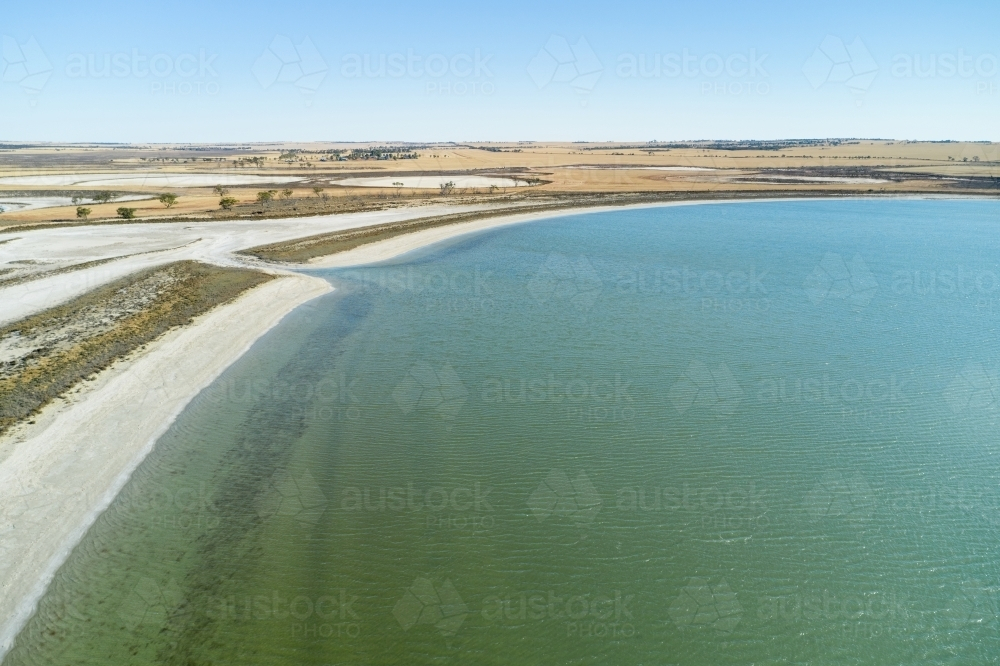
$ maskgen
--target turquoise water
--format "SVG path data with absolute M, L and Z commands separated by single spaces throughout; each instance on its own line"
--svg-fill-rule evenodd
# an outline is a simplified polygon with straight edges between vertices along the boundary
M 569 216 L 465 238 L 382 266 L 321 273 L 342 289 L 297 310 L 191 404 L 67 561 L 4 664 L 349 664 L 450 663 L 500 664 L 991 663 L 1000 656 L 1000 483 L 998 477 L 1000 246 L 996 201 L 801 201 L 660 208 Z

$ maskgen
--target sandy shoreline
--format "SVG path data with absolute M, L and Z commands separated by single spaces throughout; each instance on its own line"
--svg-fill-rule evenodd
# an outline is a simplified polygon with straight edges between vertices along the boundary
M 739 199 L 711 199 L 598 206 L 560 209 L 499 216 L 427 229 L 398 236 L 385 240 L 360 246 L 350 250 L 312 260 L 306 264 L 285 265 L 291 268 L 295 267 L 312 269 L 352 267 L 391 260 L 418 249 L 467 235 L 502 227 L 555 218 L 603 212 L 713 204 L 770 202 L 791 200 L 796 201 L 825 200 L 802 197 L 793 199 L 771 198 Z M 850 197 L 857 200 L 863 197 Z
M 54 575 L 99 514 L 105 510 L 159 438 L 193 398 L 245 352 L 260 337 L 298 306 L 333 289 L 326 281 L 301 275 L 288 275 L 272 281 L 200 317 L 189 326 L 169 332 L 145 350 L 103 372 L 97 382 L 46 408 L 33 425 L 16 429 L 0 451 L 0 627 L 0 659 L 9 650 L 17 633 L 29 618 Z
M 109 506 L 134 471 L 190 401 L 251 347 L 253 343 L 299 305 L 334 289 L 323 279 L 292 273 L 255 289 L 233 302 L 213 310 L 186 327 L 169 332 L 146 348 L 100 373 L 96 382 L 87 383 L 46 407 L 32 425 L 22 423 L 0 438 L 0 660 L 9 651 L 19 631 L 34 612 L 54 575 L 99 515 Z M 393 257 L 418 248 L 472 232 L 554 216 L 552 212 L 489 219 L 428 230 L 366 246 L 334 257 L 326 266 L 357 265 Z M 226 256 L 198 257 L 219 263 L 241 263 Z M 115 267 L 127 274 L 134 266 Z
M 333 289 L 325 280 L 294 273 L 274 280 L 199 318 L 191 325 L 168 333 L 144 351 L 116 364 L 101 374 L 97 381 L 46 408 L 33 425 L 22 425 L 0 440 L 0 661 L 17 635 L 60 566 L 94 521 L 111 502 L 140 463 L 189 402 L 286 315 L 300 305 Z M 770 199 L 668 202 L 546 211 L 491 218 L 424 230 L 363 246 L 296 267 L 310 269 L 356 266 L 389 260 L 418 249 L 477 232 L 544 219 L 614 210 L 706 204 L 775 201 Z M 215 254 L 198 258 L 238 263 L 229 253 L 242 248 L 234 244 Z
M 502 227 L 555 218 L 603 212 L 686 206 L 766 203 L 789 201 L 801 202 L 844 200 L 992 200 L 992 197 L 925 194 L 913 195 L 821 197 L 789 197 L 730 199 L 707 199 L 569 208 L 492 217 L 409 233 L 328 256 L 316 258 L 305 264 L 284 264 L 289 268 L 321 269 L 326 268 L 346 268 L 391 260 L 418 249 L 467 235 Z

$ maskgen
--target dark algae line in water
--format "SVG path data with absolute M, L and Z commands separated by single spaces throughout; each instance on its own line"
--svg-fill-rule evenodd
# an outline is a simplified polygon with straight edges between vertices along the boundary
M 219 518 L 211 533 L 196 540 L 198 567 L 190 571 L 185 579 L 185 603 L 193 607 L 190 613 L 178 608 L 176 643 L 163 646 L 158 656 L 159 662 L 196 663 L 218 637 L 221 624 L 242 614 L 260 614 L 261 595 L 238 594 L 231 584 L 251 570 L 266 578 L 267 571 L 258 571 L 261 558 L 260 534 L 266 520 L 281 510 L 279 494 L 289 486 L 283 484 L 294 450 L 288 445 L 302 437 L 307 428 L 307 410 L 303 410 L 303 403 L 314 398 L 315 387 L 321 387 L 324 379 L 336 366 L 342 351 L 333 346 L 350 333 L 369 307 L 364 297 L 348 295 L 337 299 L 339 316 L 325 320 L 305 339 L 305 343 L 277 374 L 278 382 L 288 376 L 287 385 L 276 384 L 274 389 L 266 390 L 245 416 L 234 447 L 226 453 L 212 475 L 216 493 L 211 501 Z M 244 389 L 253 393 L 253 386 Z
M 58 581 L 4 663 L 54 663 L 36 659 L 38 642 L 47 650 L 70 651 L 73 663 L 200 663 L 218 632 L 218 619 L 225 619 L 226 586 L 243 570 L 253 570 L 261 549 L 256 540 L 270 512 L 262 505 L 262 491 L 293 454 L 289 445 L 305 432 L 308 412 L 303 403 L 337 362 L 336 342 L 348 335 L 369 306 L 364 297 L 335 295 L 324 299 L 338 302 L 338 317 L 318 319 L 315 303 L 302 308 L 292 316 L 297 332 L 291 336 L 299 345 L 291 354 L 276 352 L 270 377 L 233 368 L 200 397 L 162 440 L 106 514 L 102 515 L 62 570 L 67 573 L 81 570 L 86 591 L 61 599 L 55 598 Z M 66 624 L 81 619 L 81 603 L 92 600 L 105 612 L 86 621 L 81 634 Z M 155 564 L 150 570 L 132 575 L 132 563 L 139 557 Z M 273 333 L 260 343 L 272 352 Z
M 578 215 L 495 231 L 383 265 L 323 273 L 342 289 L 295 312 L 191 404 L 64 565 L 4 664 L 426 664 L 459 663 L 661 664 L 990 662 L 1000 649 L 999 572 L 992 550 L 1000 531 L 995 434 L 1000 411 L 996 330 L 1000 316 L 1000 207 L 993 201 L 801 201 L 683 207 Z

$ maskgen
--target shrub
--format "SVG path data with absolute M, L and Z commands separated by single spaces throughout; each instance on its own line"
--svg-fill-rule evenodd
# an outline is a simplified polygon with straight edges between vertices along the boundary
M 178 195 L 171 193 L 166 193 L 159 195 L 158 200 L 168 209 L 175 205 L 178 199 Z

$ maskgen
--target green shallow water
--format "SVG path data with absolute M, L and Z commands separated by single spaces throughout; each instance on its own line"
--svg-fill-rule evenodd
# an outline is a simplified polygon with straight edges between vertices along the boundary
M 988 663 L 1000 656 L 1000 490 L 998 468 L 1000 273 L 999 206 L 987 201 L 806 201 L 690 206 L 569 216 L 466 238 L 381 266 L 322 274 L 343 288 L 294 312 L 189 406 L 65 563 L 5 664 L 351 664 L 450 663 L 502 664 Z

